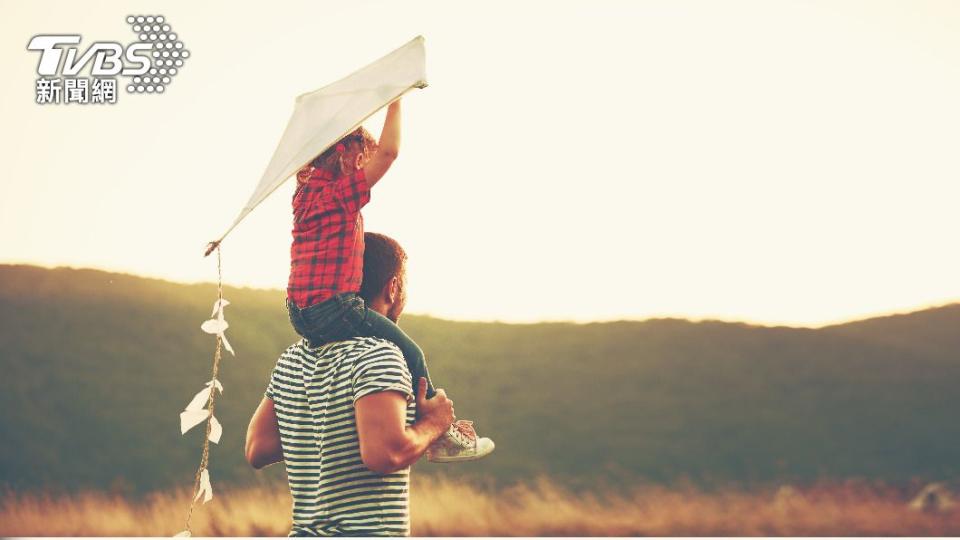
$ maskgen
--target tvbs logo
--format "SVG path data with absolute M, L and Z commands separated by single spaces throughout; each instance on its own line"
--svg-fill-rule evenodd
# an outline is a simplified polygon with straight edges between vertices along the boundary
M 117 42 L 103 41 L 95 42 L 80 52 L 81 35 L 75 34 L 47 34 L 34 36 L 27 45 L 28 50 L 41 53 L 37 71 L 40 76 L 36 82 L 36 103 L 41 104 L 60 104 L 115 103 L 117 99 L 117 76 L 126 78 L 126 90 L 130 93 L 160 94 L 164 92 L 190 54 L 163 16 L 131 16 L 125 19 L 139 39 L 124 46 Z M 91 77 L 77 76 L 86 70 Z
M 60 75 L 75 76 L 93 59 L 93 64 L 90 72 L 92 76 L 115 75 L 120 74 L 132 76 L 145 74 L 150 66 L 149 52 L 152 48 L 151 44 L 137 43 L 132 44 L 125 50 L 119 43 L 109 42 L 97 42 L 90 46 L 81 57 L 77 59 L 78 49 L 74 47 L 66 48 L 66 62 L 61 61 L 63 50 L 57 47 L 68 44 L 76 45 L 80 43 L 81 35 L 39 35 L 34 37 L 27 46 L 28 50 L 41 51 L 41 57 L 38 67 L 38 74 L 42 76 Z M 123 58 L 135 66 L 128 67 L 124 65 Z

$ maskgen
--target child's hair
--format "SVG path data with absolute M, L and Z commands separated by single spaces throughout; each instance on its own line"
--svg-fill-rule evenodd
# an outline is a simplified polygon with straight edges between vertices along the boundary
M 338 149 L 342 144 L 346 153 L 355 154 L 361 152 L 365 155 L 365 159 L 369 159 L 377 149 L 377 141 L 366 129 L 361 126 L 341 139 L 327 150 L 312 160 L 311 164 L 314 168 L 326 170 L 336 175 L 341 174 L 343 154 Z

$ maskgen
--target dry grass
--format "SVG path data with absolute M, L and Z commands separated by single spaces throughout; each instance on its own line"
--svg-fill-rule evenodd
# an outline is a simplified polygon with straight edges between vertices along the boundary
M 711 494 L 692 487 L 639 486 L 628 492 L 571 493 L 546 480 L 501 490 L 471 488 L 448 481 L 420 477 L 412 488 L 413 534 L 419 536 L 511 536 L 616 535 L 695 536 L 960 536 L 960 508 L 927 513 L 909 508 L 907 499 L 893 488 L 862 482 L 821 482 L 801 488 L 764 488 L 749 492 L 730 488 Z M 0 500 L 0 536 L 171 536 L 180 530 L 190 498 L 186 491 L 168 493 L 155 493 L 137 501 L 95 492 L 58 496 L 10 492 Z M 290 496 L 284 487 L 230 489 L 222 486 L 213 501 L 197 509 L 192 522 L 196 536 L 285 536 L 289 530 Z

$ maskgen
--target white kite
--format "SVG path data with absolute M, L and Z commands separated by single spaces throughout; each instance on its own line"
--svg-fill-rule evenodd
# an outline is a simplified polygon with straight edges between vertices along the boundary
M 275 152 L 254 192 L 233 223 L 221 237 L 209 244 L 206 253 L 211 253 L 236 226 L 245 217 L 268 196 L 306 164 L 359 126 L 362 122 L 382 108 L 412 89 L 426 87 L 424 37 L 418 36 L 407 44 L 340 80 L 296 98 L 294 110 Z

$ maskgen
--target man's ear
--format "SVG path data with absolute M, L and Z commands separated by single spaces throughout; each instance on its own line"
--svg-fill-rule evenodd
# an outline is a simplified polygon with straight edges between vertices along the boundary
M 356 169 L 360 169 L 362 165 L 363 161 L 363 152 L 358 152 L 356 156 L 355 161 L 354 168 Z
M 399 279 L 395 276 L 390 279 L 387 289 L 388 299 L 391 304 L 396 303 L 399 292 Z

